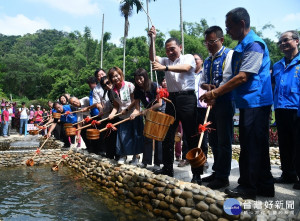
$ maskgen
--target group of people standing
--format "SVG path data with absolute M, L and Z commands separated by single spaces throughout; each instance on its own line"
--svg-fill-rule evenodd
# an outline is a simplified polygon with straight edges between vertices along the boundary
M 0 135 L 6 137 L 10 136 L 11 127 L 12 128 L 14 128 L 18 130 L 20 135 L 26 134 L 25 133 L 25 131 L 27 127 L 27 124 L 30 124 L 41 125 L 48 120 L 49 116 L 49 114 L 44 107 L 42 110 L 40 105 L 38 105 L 34 109 L 34 105 L 30 105 L 30 108 L 27 108 L 25 102 L 22 102 L 21 107 L 17 109 L 17 105 L 15 101 L 14 103 L 10 102 L 6 101 L 7 102 L 2 102 L 1 106 L 0 115 Z
M 99 124 L 95 121 L 92 127 L 99 129 L 106 127 L 108 122 L 114 123 L 127 118 L 132 119 L 119 125 L 115 129 L 111 124 L 107 133 L 101 133 L 99 140 L 87 140 L 87 128 L 79 129 L 84 124 L 78 124 L 78 132 L 86 144 L 88 151 L 95 153 L 104 154 L 108 157 L 118 160 L 119 165 L 125 163 L 128 155 L 133 155 L 132 164 L 137 165 L 139 160 L 139 154 L 143 153 L 143 159 L 140 166 L 145 168 L 152 163 L 153 146 L 151 140 L 143 136 L 143 116 L 148 110 L 163 111 L 167 114 L 176 117 L 175 122 L 171 125 L 163 142 L 155 142 L 154 161 L 157 169 L 153 173 L 174 176 L 173 164 L 174 160 L 174 138 L 179 122 L 181 122 L 187 144 L 188 150 L 197 147 L 199 137 L 198 124 L 203 122 L 206 111 L 206 105 L 213 106 L 208 118 L 212 123 L 210 133 L 206 134 L 201 147 L 207 155 L 207 142 L 211 146 L 214 157 L 213 172 L 211 176 L 202 179 L 203 166 L 191 168 L 193 175 L 191 182 L 201 184 L 208 181 L 207 186 L 213 189 L 218 189 L 229 186 L 229 179 L 231 167 L 233 130 L 233 117 L 235 113 L 235 108 L 239 108 L 239 123 L 240 155 L 239 162 L 240 176 L 237 188 L 224 190 L 231 197 L 240 197 L 253 199 L 257 196 L 273 197 L 275 193 L 274 183 L 294 183 L 293 188 L 300 190 L 300 162 L 295 160 L 300 158 L 299 140 L 300 130 L 300 103 L 299 99 L 300 91 L 300 56 L 298 51 L 299 39 L 299 33 L 295 31 L 287 31 L 281 35 L 278 44 L 285 57 L 271 68 L 271 64 L 267 45 L 250 27 L 250 16 L 245 8 L 235 8 L 226 14 L 226 31 L 232 39 L 238 41 L 238 45 L 233 49 L 223 46 L 224 41 L 223 30 L 218 26 L 209 27 L 205 32 L 205 44 L 210 54 L 203 62 L 201 55 L 181 54 L 182 46 L 176 38 L 169 38 L 165 43 L 166 57 L 155 56 L 155 46 L 156 30 L 154 26 L 147 32 L 151 38 L 149 54 L 153 66 L 153 70 L 164 71 L 169 95 L 168 99 L 173 103 L 165 102 L 157 95 L 158 83 L 150 80 L 146 71 L 142 68 L 137 69 L 134 75 L 134 84 L 125 80 L 122 70 L 117 67 L 110 68 L 107 73 L 102 69 L 97 69 L 94 75 L 86 80 L 91 90 L 88 96 L 81 98 L 61 96 L 58 102 L 49 102 L 52 112 L 67 113 L 59 119 L 50 119 L 54 121 L 49 129 L 47 136 L 53 133 L 60 140 L 62 136 L 66 146 L 70 143 L 64 134 L 63 123 L 73 123 L 86 119 L 88 114 L 96 120 L 107 119 Z M 273 102 L 274 104 L 282 168 L 282 176 L 278 178 L 272 178 L 269 153 L 269 116 Z M 79 109 L 83 111 L 79 113 L 71 113 Z
M 226 30 L 232 39 L 238 41 L 238 45 L 234 49 L 230 49 L 223 46 L 224 38 L 222 29 L 217 26 L 209 27 L 205 32 L 205 43 L 210 55 L 204 62 L 202 73 L 198 76 L 195 72 L 197 58 L 189 54 L 181 55 L 181 46 L 177 39 L 171 38 L 166 41 L 165 46 L 167 58 L 154 57 L 153 50 L 149 51 L 154 70 L 165 71 L 165 75 L 171 100 L 176 108 L 176 121 L 170 128 L 162 145 L 164 166 L 159 172 L 173 177 L 174 145 L 174 136 L 180 120 L 187 140 L 189 150 L 197 146 L 197 122 L 194 117 L 203 118 L 203 106 L 196 104 L 203 101 L 212 107 L 209 117 L 213 128 L 207 136 L 214 155 L 213 174 L 201 180 L 203 166 L 192 169 L 193 177 L 192 182 L 199 183 L 208 182 L 207 186 L 213 189 L 217 189 L 229 186 L 229 178 L 231 166 L 233 129 L 233 116 L 235 112 L 235 108 L 239 108 L 239 135 L 241 151 L 239 161 L 240 176 L 237 187 L 233 189 L 226 189 L 225 192 L 231 197 L 255 198 L 259 196 L 271 197 L 275 195 L 274 183 L 293 183 L 293 189 L 300 189 L 300 168 L 299 161 L 300 155 L 299 142 L 300 124 L 299 94 L 300 88 L 300 67 L 298 46 L 299 42 L 299 33 L 295 31 L 284 32 L 280 37 L 278 44 L 285 57 L 271 68 L 271 64 L 268 49 L 266 43 L 250 29 L 250 16 L 245 8 L 235 8 L 226 14 Z M 280 154 L 283 174 L 278 178 L 272 178 L 269 153 L 269 118 L 273 101 L 278 130 Z M 156 30 L 153 26 L 148 34 L 152 37 L 152 46 L 155 42 Z M 207 91 L 204 95 L 195 94 L 195 86 Z M 173 108 L 167 102 L 166 113 L 174 116 Z M 206 146 L 202 145 L 203 151 L 207 153 Z M 195 85 L 195 77 L 199 84 Z

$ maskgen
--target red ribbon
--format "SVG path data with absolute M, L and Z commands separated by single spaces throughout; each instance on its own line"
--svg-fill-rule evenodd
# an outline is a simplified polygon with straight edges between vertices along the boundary
M 88 116 L 84 119 L 85 123 L 89 123 L 92 119 Z
M 161 98 L 165 97 L 165 98 L 169 97 L 169 93 L 166 88 L 159 87 L 158 89 L 157 87 L 157 94 L 156 99 L 159 100 Z
M 117 129 L 112 123 L 108 123 L 106 126 L 107 129 L 110 130 L 116 131 Z
M 40 150 L 41 149 L 37 148 L 36 153 L 39 154 L 40 154 Z
M 108 123 L 106 126 L 106 127 L 108 130 L 106 133 L 105 138 L 109 136 L 111 133 L 111 131 L 116 131 L 117 129 L 112 123 Z
M 67 155 L 62 155 L 62 158 L 65 159 L 69 156 Z
M 98 120 L 93 120 L 91 123 L 92 126 L 100 125 L 100 122 L 96 121 Z
M 207 126 L 213 123 L 211 122 L 207 122 L 207 123 L 203 125 L 201 124 L 199 124 L 198 130 L 199 134 L 200 134 L 206 131 L 211 132 L 211 130 L 216 130 L 212 128 L 208 128 Z

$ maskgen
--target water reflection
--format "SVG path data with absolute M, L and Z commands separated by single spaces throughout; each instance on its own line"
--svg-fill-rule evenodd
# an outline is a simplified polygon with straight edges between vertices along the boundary
M 58 172 L 51 172 L 49 166 L 31 167 L 0 168 L 0 220 L 89 220 L 103 220 L 107 221 L 120 220 L 126 220 L 126 214 L 113 213 L 108 210 L 119 211 L 119 209 L 106 206 L 107 202 L 98 195 L 103 195 L 103 193 L 98 185 L 89 181 L 82 177 L 72 170 L 66 167 L 61 168 Z M 114 201 L 115 206 L 120 203 Z

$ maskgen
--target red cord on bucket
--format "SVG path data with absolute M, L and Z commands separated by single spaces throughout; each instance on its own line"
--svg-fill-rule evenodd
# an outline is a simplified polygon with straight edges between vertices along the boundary
M 85 123 L 89 123 L 92 119 L 88 116 L 84 119 Z
M 40 149 L 38 148 L 37 147 L 36 154 L 40 154 Z
M 158 100 L 164 97 L 164 98 L 168 98 L 169 96 L 169 91 L 168 93 L 167 89 L 160 87 L 158 88 L 157 89 L 157 94 L 156 99 Z
M 100 125 L 101 123 L 96 120 L 93 120 L 91 123 L 91 125 L 95 127 L 96 125 Z
M 105 137 L 105 138 L 109 136 L 111 133 L 111 131 L 116 131 L 117 129 L 112 123 L 108 123 L 106 126 L 107 130 Z
M 210 122 L 208 122 L 204 124 L 205 125 L 199 124 L 198 130 L 199 134 L 200 134 L 206 131 L 211 132 L 211 130 L 216 130 L 212 128 L 208 128 L 207 126 L 208 126 L 213 123 L 209 121 Z

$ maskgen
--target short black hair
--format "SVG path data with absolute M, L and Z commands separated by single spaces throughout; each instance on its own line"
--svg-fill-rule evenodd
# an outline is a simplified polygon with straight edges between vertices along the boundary
M 105 86 L 104 82 L 106 79 L 109 80 L 107 76 L 103 76 L 100 80 L 100 84 L 103 89 L 104 89 L 106 85 Z
M 203 57 L 202 55 L 198 53 L 194 53 L 193 56 L 196 55 L 200 57 L 201 59 L 202 60 L 203 60 L 204 62 Z
M 245 23 L 245 27 L 248 28 L 250 27 L 250 17 L 246 9 L 241 7 L 238 7 L 233 9 L 226 14 L 226 18 L 230 17 L 233 22 L 237 24 L 242 20 L 244 20 Z
M 87 79 L 87 83 L 90 84 L 95 84 L 93 83 L 97 84 L 97 78 L 93 76 L 91 76 Z
M 180 41 L 176 38 L 174 37 L 172 37 L 168 39 L 167 40 L 165 43 L 165 45 L 170 42 L 173 41 L 175 41 L 176 45 L 180 46 L 181 45 Z
M 22 102 L 22 105 L 25 105 L 25 102 Z
M 282 35 L 286 33 L 292 33 L 292 38 L 296 40 L 299 40 L 299 32 L 295 30 L 288 30 L 290 31 L 285 31 L 285 32 L 280 35 Z
M 62 105 L 58 102 L 56 100 L 53 104 L 53 108 L 55 109 L 57 105 Z
M 102 68 L 97 68 L 94 73 L 94 76 L 97 77 L 98 72 L 102 70 L 102 71 L 106 73 L 106 71 Z
M 215 33 L 218 38 L 220 38 L 224 37 L 222 28 L 218 26 L 212 26 L 207 29 L 206 30 L 204 34 L 205 35 L 212 34 L 210 33 Z

